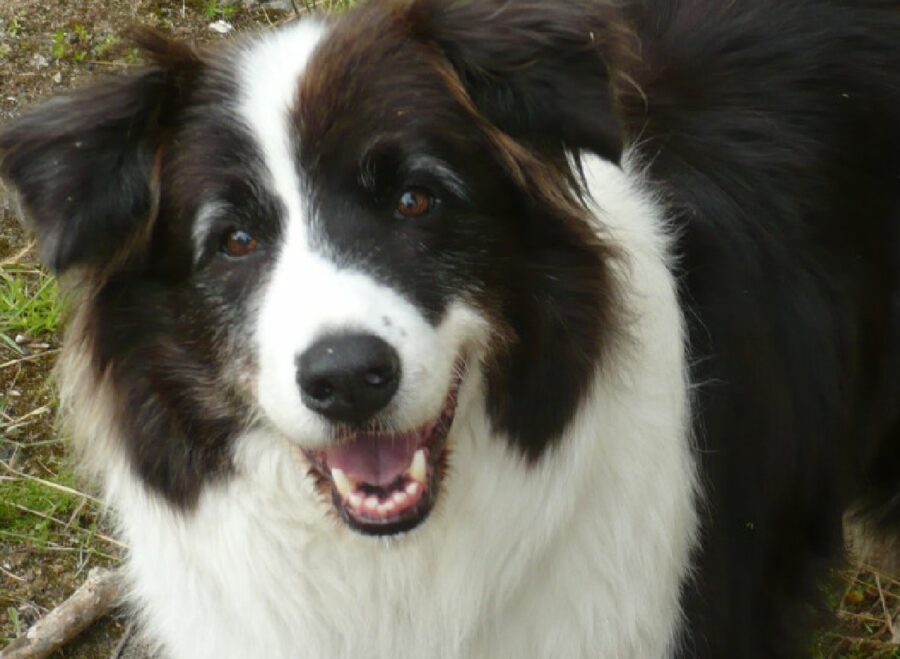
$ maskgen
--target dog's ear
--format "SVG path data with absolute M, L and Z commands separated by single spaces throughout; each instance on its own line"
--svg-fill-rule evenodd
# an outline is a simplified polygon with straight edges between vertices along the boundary
M 537 2 L 533 0 L 413 0 L 407 7 L 407 27 L 419 40 L 436 45 L 455 68 L 470 97 L 484 117 L 515 139 L 539 147 L 549 146 L 591 151 L 617 163 L 622 150 L 622 137 L 613 104 L 613 86 L 610 79 L 611 64 L 618 58 L 627 56 L 630 38 L 616 9 L 595 0 L 568 0 L 556 2 Z M 538 136 L 542 143 L 533 143 Z
M 6 126 L 0 133 L 0 175 L 16 189 L 25 214 L 37 236 L 43 261 L 58 273 L 77 265 L 104 267 L 149 235 L 158 196 L 159 161 L 168 123 L 185 94 L 187 85 L 200 69 L 200 60 L 191 48 L 144 29 L 131 34 L 154 64 L 137 75 L 114 78 L 51 100 Z

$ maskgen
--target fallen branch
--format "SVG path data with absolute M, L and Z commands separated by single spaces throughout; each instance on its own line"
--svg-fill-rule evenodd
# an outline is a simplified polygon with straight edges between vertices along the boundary
M 121 581 L 118 571 L 101 568 L 93 568 L 84 583 L 66 600 L 30 627 L 26 633 L 15 640 L 0 652 L 0 659 L 43 659 L 65 645 L 98 620 L 108 614 L 117 603 L 121 594 Z

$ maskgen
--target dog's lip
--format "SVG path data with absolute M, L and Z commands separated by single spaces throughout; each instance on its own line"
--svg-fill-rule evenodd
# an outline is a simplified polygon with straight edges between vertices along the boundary
M 343 521 L 352 529 L 368 535 L 391 535 L 410 530 L 424 521 L 433 507 L 443 474 L 447 437 L 455 417 L 458 397 L 465 370 L 464 362 L 457 363 L 442 409 L 435 418 L 412 431 L 394 432 L 342 428 L 337 434 L 339 440 L 334 446 L 319 450 L 303 449 L 303 453 L 310 465 L 320 487 L 326 494 L 330 491 L 332 502 Z

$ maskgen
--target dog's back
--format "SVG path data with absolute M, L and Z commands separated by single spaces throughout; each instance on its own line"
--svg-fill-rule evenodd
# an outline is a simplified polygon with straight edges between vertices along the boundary
M 900 210 L 900 7 L 894 2 L 702 2 L 684 1 L 643 3 L 639 22 L 643 60 L 632 72 L 636 88 L 623 92 L 624 117 L 652 178 L 666 197 L 678 225 L 683 302 L 687 312 L 696 396 L 697 440 L 709 509 L 696 588 L 687 598 L 697 655 L 730 656 L 792 656 L 786 640 L 804 612 L 788 604 L 802 592 L 813 592 L 823 564 L 842 547 L 841 514 L 849 507 L 875 533 L 895 538 L 900 522 Z

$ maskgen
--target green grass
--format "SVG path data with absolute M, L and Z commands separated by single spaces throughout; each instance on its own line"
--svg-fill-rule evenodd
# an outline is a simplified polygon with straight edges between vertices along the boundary
M 70 23 L 64 28 L 58 30 L 50 36 L 51 46 L 50 54 L 59 64 L 66 63 L 82 64 L 88 62 L 101 62 L 114 60 L 125 54 L 125 49 L 121 47 L 122 38 L 116 34 L 95 34 L 91 28 L 82 23 Z M 219 5 L 215 0 L 211 5 Z
M 94 50 L 97 56 L 102 58 L 115 48 L 122 42 L 121 38 L 116 35 L 110 34 L 105 37 L 100 43 L 95 46 Z
M 204 16 L 209 20 L 224 19 L 229 20 L 235 17 L 238 11 L 237 4 L 227 4 L 220 1 L 222 0 L 209 0 L 204 9 Z
M 22 25 L 17 18 L 13 17 L 9 23 L 7 29 L 7 33 L 9 37 L 14 38 L 18 38 L 22 32 Z
M 343 11 L 348 9 L 358 2 L 358 0 L 295 0 L 298 7 L 302 9 L 306 9 L 310 11 L 316 9 L 327 11 Z
M 863 641 L 851 643 L 846 647 L 837 650 L 826 647 L 827 644 L 823 642 L 822 647 L 814 650 L 812 659 L 900 659 L 900 648 L 881 650 L 873 649 L 870 644 Z
M 49 488 L 39 482 L 25 479 L 16 479 L 0 483 L 0 536 L 6 535 L 20 539 L 26 539 L 36 546 L 44 548 L 58 530 L 54 528 L 54 522 L 48 519 L 26 513 L 22 508 L 66 521 L 80 502 L 80 497 Z M 72 487 L 77 484 L 71 473 L 59 472 L 53 479 L 56 483 Z
M 21 349 L 15 342 L 15 337 L 20 334 L 31 339 L 41 339 L 50 337 L 58 331 L 60 322 L 60 303 L 58 299 L 58 287 L 55 279 L 43 271 L 22 266 L 15 266 L 0 269 L 0 340 L 19 353 Z
M 5 476 L 0 482 L 0 543 L 9 547 L 24 545 L 39 551 L 61 546 L 75 548 L 84 553 L 108 560 L 117 560 L 108 552 L 117 548 L 100 542 L 97 537 L 101 515 L 98 501 L 79 491 L 79 480 L 66 459 L 57 457 L 44 451 L 42 462 L 53 467 L 53 472 L 42 480 L 1 468 L 0 475 Z M 0 452 L 8 453 L 10 448 L 30 453 L 38 447 L 0 438 Z M 70 490 L 57 489 L 54 484 Z
M 60 30 L 53 34 L 52 41 L 53 45 L 52 52 L 54 58 L 59 59 L 64 59 L 68 51 L 68 36 L 66 32 L 62 30 Z

